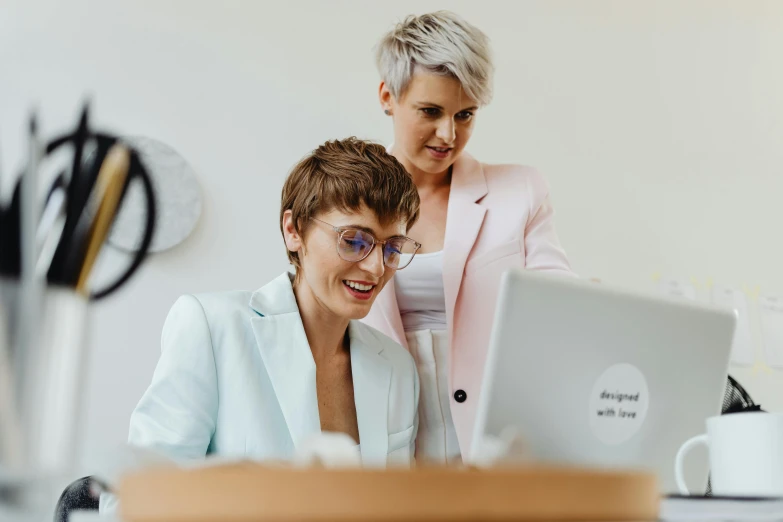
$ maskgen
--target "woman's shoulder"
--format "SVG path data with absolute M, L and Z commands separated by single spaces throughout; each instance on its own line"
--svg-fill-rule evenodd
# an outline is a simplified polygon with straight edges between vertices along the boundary
M 495 189 L 505 189 L 509 187 L 520 187 L 540 193 L 548 193 L 549 187 L 546 179 L 539 170 L 529 165 L 505 163 L 499 164 L 481 163 L 486 178 L 489 190 Z
M 249 305 L 252 292 L 244 291 L 224 291 L 207 293 L 187 294 L 180 296 L 172 306 L 165 320 L 162 332 L 162 344 L 170 349 L 174 345 L 189 357 L 193 355 L 195 346 L 209 346 L 212 354 L 210 358 L 223 360 L 224 356 L 240 355 L 246 353 L 244 339 L 248 338 L 253 318 L 258 316 Z M 209 352 L 201 351 L 202 356 Z M 240 357 L 239 362 L 245 361 Z
M 200 315 L 210 326 L 223 324 L 229 318 L 241 318 L 255 314 L 249 305 L 252 292 L 248 291 L 221 291 L 217 292 L 186 294 L 179 297 L 172 306 L 168 316 L 170 320 L 175 318 L 180 319 L 186 318 L 193 319 Z
M 535 196 L 539 195 L 544 196 L 548 194 L 549 188 L 547 180 L 537 168 L 525 164 L 503 163 L 490 163 L 477 160 L 465 152 L 462 160 L 466 168 L 480 170 L 487 185 L 488 192 L 492 193 L 523 190 Z

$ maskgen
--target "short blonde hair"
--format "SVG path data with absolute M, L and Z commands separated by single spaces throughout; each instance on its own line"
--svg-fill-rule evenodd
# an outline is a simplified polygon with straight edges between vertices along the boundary
M 494 66 L 492 60 L 489 38 L 481 31 L 454 13 L 447 11 L 439 11 L 418 16 L 410 15 L 384 35 L 376 47 L 376 67 L 392 95 L 399 99 L 405 92 L 417 66 L 431 73 L 452 76 L 458 80 L 467 94 L 481 106 L 487 106 L 492 99 Z
M 395 157 L 387 153 L 382 145 L 350 137 L 342 140 L 327 141 L 295 165 L 285 181 L 281 195 L 280 226 L 283 233 L 283 218 L 286 211 L 291 209 L 294 228 L 300 235 L 304 233 L 311 219 L 322 212 L 329 212 L 336 209 L 347 212 L 359 210 L 363 204 L 373 212 L 383 226 L 402 220 L 408 230 L 415 222 L 419 215 L 420 200 L 412 177 Z M 289 260 L 297 269 L 301 266 L 298 253 L 288 251 Z

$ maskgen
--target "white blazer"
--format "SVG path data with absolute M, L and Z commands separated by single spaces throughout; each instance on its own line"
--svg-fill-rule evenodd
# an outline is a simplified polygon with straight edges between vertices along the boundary
M 177 460 L 199 459 L 208 454 L 257 460 L 288 460 L 306 437 L 321 431 L 316 386 L 316 370 L 292 288 L 291 274 L 285 273 L 256 292 L 233 292 L 181 297 L 169 312 L 162 334 L 162 352 L 151 383 L 132 415 L 130 423 L 129 444 L 149 448 Z M 349 327 L 351 364 L 362 461 L 364 466 L 411 465 L 418 422 L 419 381 L 413 358 L 403 347 L 371 327 L 352 320 Z

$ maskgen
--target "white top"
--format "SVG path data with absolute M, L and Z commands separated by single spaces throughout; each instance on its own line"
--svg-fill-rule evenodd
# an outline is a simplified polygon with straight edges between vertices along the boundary
M 396 295 L 405 332 L 420 330 L 445 330 L 447 326 L 443 280 L 443 251 L 433 253 L 417 254 L 413 261 L 406 267 L 396 273 L 394 278 Z M 406 255 L 402 254 L 402 259 L 407 262 Z
M 416 441 L 416 458 L 420 463 L 441 464 L 462 464 L 462 457 L 451 411 L 452 393 L 450 389 L 449 368 L 449 351 L 448 334 L 446 330 L 418 330 L 405 333 L 409 349 L 415 360 L 420 379 L 421 389 L 419 408 L 419 428 Z
M 419 428 L 416 441 L 416 456 L 419 461 L 437 464 L 458 464 L 462 462 L 461 453 L 450 409 L 451 395 L 449 373 L 449 350 L 443 281 L 443 251 L 424 254 L 418 254 L 405 269 L 396 273 L 394 278 L 396 294 L 407 342 L 416 363 L 421 385 L 421 393 L 419 405 Z

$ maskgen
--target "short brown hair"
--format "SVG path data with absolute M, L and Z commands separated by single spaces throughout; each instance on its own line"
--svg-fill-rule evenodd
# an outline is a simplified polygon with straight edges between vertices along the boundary
M 420 201 L 416 187 L 410 175 L 396 158 L 386 152 L 382 145 L 350 137 L 346 139 L 328 141 L 304 158 L 290 171 L 282 190 L 280 214 L 280 227 L 283 232 L 283 215 L 288 210 L 292 210 L 292 221 L 297 232 L 301 234 L 315 215 L 337 209 L 348 212 L 358 211 L 363 203 L 375 214 L 383 226 L 398 220 L 404 221 L 409 229 L 418 218 Z M 299 269 L 300 264 L 297 252 L 288 251 L 289 261 Z

